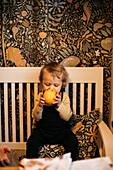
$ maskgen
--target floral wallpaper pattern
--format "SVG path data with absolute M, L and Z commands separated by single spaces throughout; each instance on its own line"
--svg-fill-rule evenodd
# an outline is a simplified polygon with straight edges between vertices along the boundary
M 1 28 L 1 20 L 2 22 L 1 18 L 2 20 L 1 14 L 2 10 L 1 12 L 1 4 L 0 7 L 0 39 L 2 40 L 2 28 L 1 30 L 2 26 Z M 0 43 L 0 56 L 2 56 L 2 42 L 1 40 Z
M 0 52 L 0 66 L 15 67 L 34 67 L 41 66 L 48 62 L 53 61 L 61 62 L 70 57 L 77 57 L 80 61 L 77 67 L 104 67 L 104 118 L 106 122 L 108 121 L 109 107 L 110 86 L 111 80 L 111 69 L 112 47 L 111 47 L 113 28 L 113 14 L 112 12 L 113 4 L 112 0 L 50 0 L 3 0 L 2 5 L 2 9 L 3 29 L 2 40 L 4 40 L 4 44 L 0 47 L 1 48 L 5 49 L 5 55 L 3 55 L 2 50 Z

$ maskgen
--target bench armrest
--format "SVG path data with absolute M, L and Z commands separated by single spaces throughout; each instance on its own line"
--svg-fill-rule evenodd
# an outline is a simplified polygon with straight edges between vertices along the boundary
M 112 162 L 113 162 L 113 135 L 109 128 L 108 127 L 104 122 L 105 121 L 101 121 L 99 125 L 99 132 L 97 142 L 99 150 L 100 156 L 109 156 Z

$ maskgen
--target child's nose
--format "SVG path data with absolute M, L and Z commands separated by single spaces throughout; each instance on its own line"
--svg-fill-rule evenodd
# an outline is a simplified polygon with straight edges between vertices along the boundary
M 54 90 L 54 86 L 52 85 L 51 84 L 50 89 Z

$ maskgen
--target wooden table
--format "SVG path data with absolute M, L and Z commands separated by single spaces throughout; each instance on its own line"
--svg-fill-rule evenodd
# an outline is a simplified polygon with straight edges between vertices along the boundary
M 19 168 L 17 167 L 0 167 L 0 170 L 19 170 Z

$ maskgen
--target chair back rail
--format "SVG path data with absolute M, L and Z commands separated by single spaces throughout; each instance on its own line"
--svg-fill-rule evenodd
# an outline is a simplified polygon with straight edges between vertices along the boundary
M 41 67 L 27 67 L 22 68 L 16 67 L 2 67 L 0 70 L 0 143 L 10 145 L 14 148 L 25 148 L 26 141 L 30 135 L 32 130 L 32 120 L 31 113 L 33 108 L 35 104 L 36 96 L 40 90 L 39 79 L 39 75 Z M 66 69 L 69 74 L 69 81 L 67 86 L 65 90 L 68 94 L 70 98 L 71 103 L 71 107 L 74 114 L 79 114 L 83 115 L 92 110 L 96 108 L 100 108 L 101 115 L 100 119 L 102 120 L 103 116 L 102 114 L 103 110 L 103 68 L 99 67 L 95 68 L 96 67 L 67 67 Z

